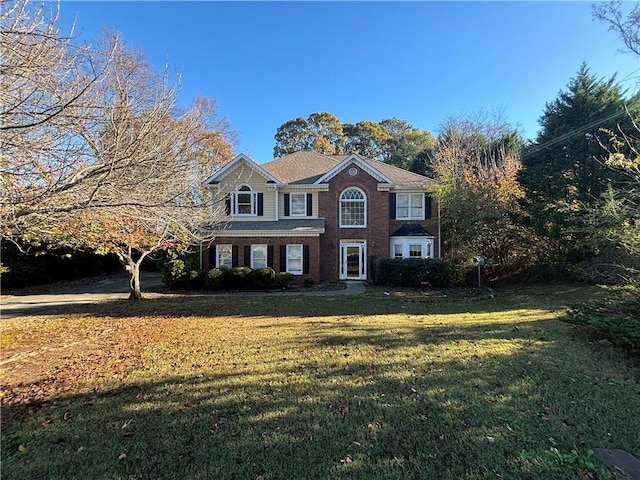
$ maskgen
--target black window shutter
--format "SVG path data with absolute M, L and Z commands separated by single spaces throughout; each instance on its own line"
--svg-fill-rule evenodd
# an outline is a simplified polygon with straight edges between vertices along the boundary
M 390 193 L 389 196 L 389 207 L 390 219 L 396 219 L 396 194 L 394 193 Z
M 245 246 L 244 249 L 244 266 L 250 267 L 251 265 L 251 247 L 249 246 Z
M 313 196 L 311 193 L 307 193 L 306 198 L 306 215 L 308 216 L 312 216 L 313 214 Z
M 309 271 L 309 266 L 310 250 L 308 245 L 304 245 L 303 248 L 303 272 L 304 274 L 308 274 L 310 270 Z
M 431 219 L 432 217 L 432 199 L 429 195 L 425 195 L 425 219 Z
M 281 245 L 280 248 L 280 272 L 286 272 L 286 245 Z
M 227 195 L 225 199 L 225 212 L 227 216 L 230 216 L 231 214 L 231 195 Z
M 290 194 L 286 193 L 284 195 L 284 216 L 288 217 L 289 215 L 290 217 Z
M 232 246 L 232 267 L 236 267 L 238 266 L 238 262 L 239 250 L 238 246 Z
M 216 253 L 217 249 L 215 245 L 212 245 L 209 249 L 209 263 L 208 268 L 209 270 L 215 267 L 217 259 L 216 257 Z
M 263 193 L 258 193 L 257 196 L 258 205 L 257 206 L 257 215 L 259 216 L 263 216 Z
M 267 266 L 273 268 L 274 264 L 274 247 L 270 244 L 267 248 Z

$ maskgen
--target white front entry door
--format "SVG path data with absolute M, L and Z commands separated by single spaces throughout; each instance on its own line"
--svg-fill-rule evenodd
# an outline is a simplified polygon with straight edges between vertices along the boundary
M 349 279 L 356 280 L 362 280 L 366 279 L 366 243 L 363 241 L 341 241 L 340 247 L 340 263 L 341 267 L 340 272 L 340 279 L 343 280 Z

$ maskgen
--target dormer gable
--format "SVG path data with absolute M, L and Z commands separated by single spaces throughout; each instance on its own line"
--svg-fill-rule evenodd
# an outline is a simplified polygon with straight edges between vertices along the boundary
M 351 154 L 314 182 L 315 185 L 319 184 L 326 183 L 341 172 L 350 168 L 356 166 L 369 174 L 379 182 L 392 186 L 396 184 L 393 181 L 358 155 L 356 154 Z
M 263 177 L 264 177 L 267 183 L 278 185 L 282 185 L 282 182 L 268 172 L 252 159 L 244 154 L 240 154 L 213 174 L 203 182 L 203 187 L 211 187 L 218 186 L 220 182 L 237 168 L 244 164 Z

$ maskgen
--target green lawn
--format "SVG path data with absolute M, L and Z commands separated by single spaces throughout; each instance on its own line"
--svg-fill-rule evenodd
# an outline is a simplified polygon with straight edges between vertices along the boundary
M 554 286 L 499 291 L 494 298 L 470 299 L 448 297 L 439 301 L 421 293 L 372 290 L 361 296 L 161 297 L 133 305 L 125 301 L 70 307 L 56 315 L 2 320 L 3 391 L 2 468 L 3 478 L 154 479 L 473 479 L 498 478 L 523 479 L 616 478 L 589 455 L 590 447 L 620 448 L 640 457 L 640 364 L 638 358 L 583 336 L 575 327 L 560 321 L 567 304 L 605 294 L 595 288 Z

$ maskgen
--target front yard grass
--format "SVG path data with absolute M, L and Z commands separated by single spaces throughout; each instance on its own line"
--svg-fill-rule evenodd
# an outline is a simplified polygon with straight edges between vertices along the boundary
M 524 479 L 620 478 L 594 460 L 588 449 L 595 447 L 620 448 L 640 457 L 640 361 L 627 353 L 590 340 L 572 326 L 560 321 L 567 304 L 603 294 L 592 287 L 558 286 L 499 291 L 494 298 L 434 300 L 421 292 L 370 290 L 362 296 L 158 297 L 135 304 L 119 301 L 65 308 L 54 315 L 2 320 L 2 473 L 5 478 L 179 479 L 474 479 L 497 478 Z

